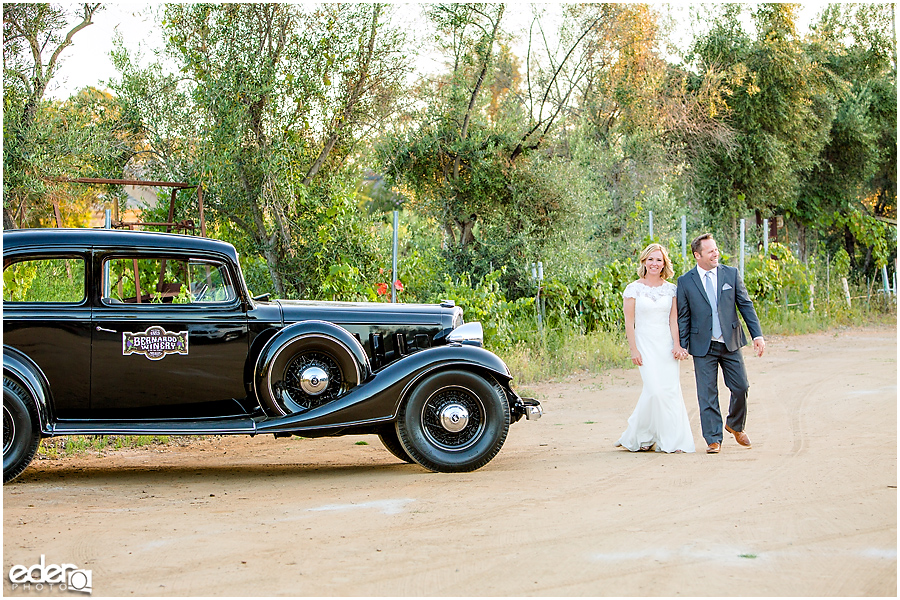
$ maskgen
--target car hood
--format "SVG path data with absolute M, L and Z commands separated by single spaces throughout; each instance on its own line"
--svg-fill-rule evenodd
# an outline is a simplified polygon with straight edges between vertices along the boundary
M 294 300 L 276 300 L 282 311 L 285 324 L 303 320 L 318 319 L 341 323 L 394 324 L 423 324 L 438 325 L 442 327 L 455 327 L 462 324 L 462 308 L 446 304 L 418 304 L 396 303 L 316 301 Z

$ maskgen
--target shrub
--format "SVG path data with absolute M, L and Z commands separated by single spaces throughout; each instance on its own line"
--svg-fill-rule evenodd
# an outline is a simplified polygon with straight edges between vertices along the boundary
M 505 267 L 485 275 L 474 287 L 468 273 L 464 273 L 455 281 L 445 274 L 441 299 L 451 300 L 464 309 L 466 321 L 480 321 L 484 330 L 486 344 L 494 348 L 506 348 L 524 337 L 537 326 L 532 324 L 535 318 L 533 298 L 522 298 L 509 302 L 499 284 L 499 279 L 504 275 Z
M 765 303 L 786 306 L 790 304 L 809 305 L 811 275 L 806 266 L 796 259 L 787 246 L 773 242 L 769 247 L 769 256 L 751 256 L 746 260 L 744 281 L 750 296 L 758 303 Z

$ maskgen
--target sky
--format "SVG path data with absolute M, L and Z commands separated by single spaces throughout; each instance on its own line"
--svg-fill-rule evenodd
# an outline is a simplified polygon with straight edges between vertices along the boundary
M 46 95 L 56 99 L 65 99 L 86 86 L 105 88 L 105 81 L 118 75 L 108 55 L 113 49 L 113 41 L 116 31 L 120 32 L 129 51 L 137 51 L 142 45 L 145 54 L 149 54 L 154 47 L 161 48 L 163 40 L 150 9 L 154 5 L 139 3 L 104 4 L 104 9 L 95 14 L 91 25 L 74 35 L 72 44 L 61 56 L 61 66 Z
M 62 54 L 62 63 L 57 75 L 52 82 L 47 95 L 56 99 L 65 99 L 84 87 L 89 85 L 103 89 L 107 87 L 105 82 L 118 75 L 109 57 L 116 31 L 122 35 L 126 48 L 133 53 L 139 51 L 145 56 L 141 64 L 146 64 L 152 56 L 154 50 L 162 49 L 163 40 L 153 14 L 160 5 L 156 3 L 125 3 L 104 3 L 104 9 L 95 14 L 94 23 L 74 36 L 72 45 Z M 511 3 L 505 18 L 507 28 L 513 31 L 526 26 L 530 15 L 529 3 Z M 804 34 L 808 25 L 825 4 L 824 2 L 807 2 L 802 4 L 798 22 L 799 33 Z M 681 6 L 673 10 L 674 17 L 687 19 L 686 5 L 682 3 L 672 3 Z M 406 16 L 419 15 L 419 6 L 410 6 L 413 10 L 401 8 L 398 12 Z M 424 55 L 418 69 L 434 68 L 434 61 Z M 687 27 L 678 30 L 688 33 Z

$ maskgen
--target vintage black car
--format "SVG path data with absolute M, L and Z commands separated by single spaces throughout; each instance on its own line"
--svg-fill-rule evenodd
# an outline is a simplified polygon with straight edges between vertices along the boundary
M 434 305 L 269 300 L 268 296 L 250 297 L 233 245 L 201 237 L 147 232 L 88 229 L 34 229 L 3 232 L 3 482 L 20 475 L 36 453 L 41 437 L 65 435 L 136 434 L 260 434 L 318 436 L 376 433 L 395 457 L 440 472 L 472 471 L 488 463 L 502 447 L 510 422 L 541 417 L 540 403 L 519 396 L 510 386 L 511 374 L 503 361 L 482 347 L 481 324 L 463 322 L 463 310 L 450 302 Z

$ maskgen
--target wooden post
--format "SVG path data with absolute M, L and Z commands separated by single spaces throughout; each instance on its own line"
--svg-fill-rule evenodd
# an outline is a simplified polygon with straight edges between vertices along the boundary
M 842 277 L 842 284 L 846 301 L 849 307 L 851 307 L 851 299 L 850 295 L 848 282 L 846 277 Z
M 202 183 L 202 181 L 197 185 L 198 205 L 200 225 L 201 237 L 206 237 L 206 232 L 204 214 Z
M 168 218 L 168 222 L 166 226 L 166 233 L 171 232 L 173 225 L 174 219 L 175 205 L 178 188 L 172 188 Z M 166 259 L 164 257 L 160 263 L 160 271 L 156 291 L 161 292 L 164 290 L 165 278 L 167 263 Z
M 814 312 L 815 308 L 814 307 L 815 285 L 815 283 L 811 283 L 809 287 L 810 287 L 810 295 L 809 308 L 810 312 Z
M 62 228 L 62 222 L 61 215 L 59 207 L 59 203 L 57 200 L 53 200 L 52 203 L 57 228 Z
M 171 223 L 174 223 L 174 218 L 175 204 L 178 188 L 173 188 L 172 190 L 169 210 L 168 215 L 168 223 L 166 227 L 166 232 L 171 232 L 172 227 Z
M 136 303 L 141 304 L 141 297 L 142 293 L 140 285 L 140 275 L 139 270 L 138 263 L 137 259 L 133 259 L 133 269 L 135 285 Z

